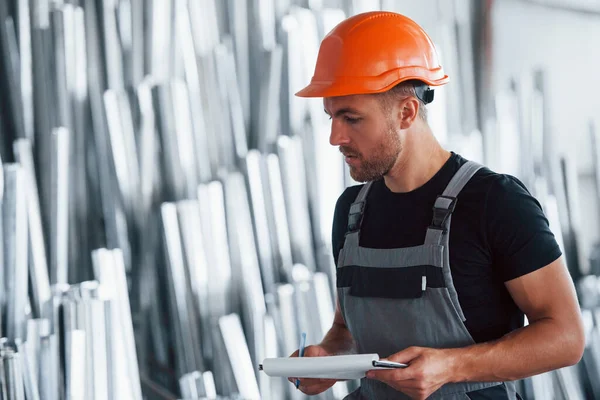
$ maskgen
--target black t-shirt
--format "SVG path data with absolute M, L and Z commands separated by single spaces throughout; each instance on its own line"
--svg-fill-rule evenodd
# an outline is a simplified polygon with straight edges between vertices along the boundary
M 515 329 L 523 326 L 523 314 L 515 304 L 503 283 L 543 267 L 561 257 L 561 252 L 540 205 L 519 180 L 512 176 L 496 173 L 483 167 L 475 174 L 458 195 L 456 207 L 452 216 L 449 243 L 449 252 L 451 272 L 460 303 L 466 318 L 465 325 L 477 343 L 496 339 Z M 432 179 L 414 191 L 403 193 L 394 193 L 389 190 L 382 179 L 373 183 L 367 198 L 367 205 L 361 228 L 360 246 L 370 248 L 394 248 L 416 246 L 424 243 L 427 227 L 431 224 L 435 199 L 442 193 L 455 173 L 466 160 L 453 152 L 450 158 Z M 363 186 L 359 185 L 347 188 L 337 201 L 334 217 L 332 235 L 335 263 L 344 244 L 349 208 Z

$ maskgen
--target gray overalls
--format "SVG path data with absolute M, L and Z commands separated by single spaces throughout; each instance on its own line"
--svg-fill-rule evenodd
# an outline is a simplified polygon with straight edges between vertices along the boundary
M 371 181 L 362 188 L 350 209 L 345 243 L 339 255 L 337 273 L 337 287 L 342 314 L 346 324 L 356 342 L 359 353 L 376 353 L 383 358 L 412 346 L 436 348 L 451 348 L 464 347 L 475 343 L 464 324 L 465 320 L 452 279 L 449 263 L 449 236 L 451 217 L 459 192 L 482 166 L 468 161 L 455 174 L 441 196 L 436 198 L 432 225 L 427 230 L 425 244 L 413 247 L 389 249 L 360 248 L 359 241 L 360 229 Z M 444 385 L 429 398 L 435 399 L 516 399 L 516 392 L 514 382 L 496 383 L 470 382 Z M 379 381 L 363 378 L 359 389 L 347 396 L 346 400 L 365 399 L 408 399 L 406 395 Z

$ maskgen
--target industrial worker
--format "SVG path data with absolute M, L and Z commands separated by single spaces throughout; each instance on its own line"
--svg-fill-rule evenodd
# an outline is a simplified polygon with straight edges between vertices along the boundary
M 340 148 L 354 180 L 365 184 L 347 188 L 337 201 L 333 224 L 333 248 L 337 269 L 337 305 L 333 325 L 320 344 L 306 347 L 304 357 L 359 353 L 377 353 L 382 359 L 408 364 L 407 368 L 369 371 L 359 387 L 347 399 L 516 399 L 515 380 L 578 363 L 584 350 L 583 324 L 574 286 L 554 236 L 539 203 L 516 178 L 494 172 L 441 147 L 428 124 L 426 105 L 434 99 L 433 88 L 449 83 L 430 37 L 414 21 L 398 13 L 374 12 L 352 16 L 335 27 L 321 42 L 313 79 L 297 96 L 323 98 L 324 110 L 331 118 L 330 144 Z M 306 394 L 318 394 L 334 384 L 333 380 L 301 379 L 299 389 Z M 524 314 L 529 322 L 524 328 Z

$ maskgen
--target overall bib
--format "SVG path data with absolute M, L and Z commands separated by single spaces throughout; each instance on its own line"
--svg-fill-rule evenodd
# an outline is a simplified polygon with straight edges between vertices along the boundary
M 377 353 L 382 359 L 411 346 L 438 348 L 455 348 L 468 346 L 475 343 L 464 324 L 465 318 L 452 279 L 449 263 L 449 238 L 451 215 L 455 207 L 457 195 L 481 166 L 472 162 L 467 162 L 455 174 L 442 194 L 435 200 L 432 225 L 427 229 L 425 243 L 419 246 L 390 249 L 362 248 L 359 244 L 360 229 L 371 182 L 365 185 L 350 208 L 346 238 L 338 259 L 337 274 L 337 289 L 342 315 L 356 343 L 359 353 Z M 517 399 L 514 382 L 464 382 L 444 385 L 428 398 L 432 399 Z M 363 378 L 359 389 L 347 396 L 347 400 L 369 399 L 409 399 L 406 395 L 379 381 Z

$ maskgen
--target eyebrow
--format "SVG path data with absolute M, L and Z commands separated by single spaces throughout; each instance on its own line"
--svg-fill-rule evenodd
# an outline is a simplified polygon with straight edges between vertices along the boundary
M 357 110 L 351 107 L 344 107 L 335 112 L 335 117 L 339 117 L 344 114 L 348 113 L 355 114 L 360 114 Z M 324 109 L 324 112 L 328 115 L 330 115 L 328 111 Z

